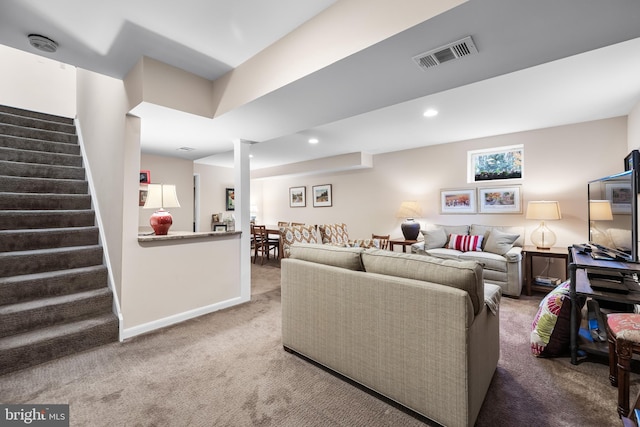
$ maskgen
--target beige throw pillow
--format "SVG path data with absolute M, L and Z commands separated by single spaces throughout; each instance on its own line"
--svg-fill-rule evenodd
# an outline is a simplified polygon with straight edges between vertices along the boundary
M 507 253 L 513 246 L 514 242 L 519 238 L 519 234 L 512 234 L 506 233 L 496 229 L 492 229 L 489 233 L 484 247 L 484 251 L 494 253 L 499 255 L 503 255 Z
M 430 230 L 423 230 L 421 231 L 424 237 L 424 243 L 425 241 L 424 250 L 442 248 L 446 246 L 448 236 L 443 228 L 437 228 Z

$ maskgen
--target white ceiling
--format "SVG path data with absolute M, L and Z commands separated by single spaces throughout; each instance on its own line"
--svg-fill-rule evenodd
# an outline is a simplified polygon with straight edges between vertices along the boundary
M 253 169 L 354 152 L 378 153 L 625 115 L 640 99 L 640 2 L 627 0 L 538 0 L 472 0 L 462 5 L 348 57 L 221 116 L 211 120 L 147 104 L 140 105 L 135 112 L 142 117 L 142 148 L 145 152 L 187 158 L 210 164 L 231 166 L 231 140 L 237 138 L 259 142 L 251 146 Z M 77 0 L 1 0 L 0 5 L 0 43 L 34 53 L 25 36 L 37 32 L 58 41 L 60 50 L 50 58 L 122 79 L 143 54 L 213 80 L 232 69 L 336 2 L 327 0 L 271 0 L 192 0 L 179 2 L 151 0 L 96 2 Z M 471 34 L 480 53 L 424 71 L 411 60 L 413 56 Z M 440 110 L 438 117 L 427 119 L 421 115 L 428 106 Z M 321 142 L 312 146 L 306 141 L 316 136 Z M 183 146 L 197 149 L 189 152 L 176 151 Z

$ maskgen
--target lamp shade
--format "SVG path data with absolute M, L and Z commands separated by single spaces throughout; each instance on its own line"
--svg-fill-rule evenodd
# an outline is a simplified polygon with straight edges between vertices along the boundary
M 401 225 L 401 229 L 403 233 L 405 240 L 417 240 L 420 229 L 420 224 L 414 221 L 414 218 L 422 216 L 422 210 L 419 204 L 415 201 L 403 201 L 395 217 L 407 219 Z
M 589 216 L 590 220 L 595 221 L 609 221 L 613 220 L 613 216 L 612 212 L 611 203 L 609 200 L 590 200 L 589 203 Z
M 153 184 L 148 184 L 148 193 L 144 208 L 154 209 L 159 209 L 151 215 L 150 220 L 151 227 L 153 228 L 155 235 L 167 235 L 168 231 L 172 224 L 172 215 L 163 208 L 181 207 L 177 198 L 175 185 Z
M 556 220 L 561 219 L 561 213 L 560 209 L 559 202 L 555 201 L 532 201 L 528 203 L 526 215 L 526 219 L 551 220 Z

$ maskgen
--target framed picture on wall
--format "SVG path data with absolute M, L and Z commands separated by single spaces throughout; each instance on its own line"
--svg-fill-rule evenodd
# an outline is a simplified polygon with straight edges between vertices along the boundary
M 225 206 L 227 211 L 234 211 L 235 205 L 235 200 L 234 202 L 235 197 L 234 192 L 234 188 L 226 188 L 225 193 Z
M 479 209 L 480 213 L 493 213 L 497 214 L 512 213 L 522 213 L 521 191 L 520 186 L 506 186 L 504 187 L 498 187 L 478 188 Z
M 313 197 L 313 207 L 328 207 L 332 206 L 332 187 L 331 183 L 326 185 L 320 185 L 312 187 Z
M 515 145 L 509 146 L 478 150 L 468 151 L 467 155 L 468 171 L 468 182 L 470 183 L 496 180 L 523 179 L 524 157 L 524 145 Z
M 302 186 L 300 187 L 293 187 L 289 188 L 289 201 L 290 207 L 306 207 L 306 186 Z
M 140 184 L 149 184 L 151 183 L 150 172 L 149 170 L 141 170 L 139 180 L 140 178 Z
M 472 214 L 476 213 L 476 189 L 453 189 L 451 190 L 441 190 L 441 200 L 440 205 L 442 214 Z

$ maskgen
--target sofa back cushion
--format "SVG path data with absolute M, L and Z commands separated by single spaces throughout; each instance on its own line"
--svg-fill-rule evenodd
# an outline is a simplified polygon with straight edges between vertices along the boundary
M 295 243 L 307 243 L 320 244 L 320 239 L 315 226 L 307 225 L 297 225 L 295 226 L 290 226 L 280 227 L 280 231 L 282 250 L 282 256 L 285 258 L 289 257 L 291 245 Z
M 365 249 L 360 247 L 342 247 L 330 245 L 315 244 L 295 243 L 290 248 L 290 258 L 296 259 L 343 268 L 356 271 L 364 271 L 361 256 Z
M 520 247 L 524 246 L 524 227 L 508 226 L 490 226 L 486 225 L 472 224 L 470 227 L 470 234 L 483 235 L 485 236 L 485 243 L 490 232 L 494 229 L 510 234 L 515 234 L 519 236 L 514 242 L 513 246 L 517 246 Z
M 490 231 L 486 239 L 486 243 L 484 245 L 484 251 L 492 253 L 499 255 L 505 255 L 513 246 L 516 241 L 520 236 L 518 234 L 514 234 L 503 232 L 496 228 Z
M 452 226 L 446 225 L 434 225 L 428 229 L 420 230 L 424 237 L 425 245 L 424 249 L 426 250 L 430 249 L 443 248 L 447 247 L 450 235 L 469 235 L 469 225 L 456 225 Z
M 320 233 L 322 243 L 342 244 L 347 245 L 349 240 L 349 237 L 346 224 L 342 223 L 338 224 L 324 224 L 317 226 Z
M 474 310 L 474 314 L 478 314 L 482 310 L 484 303 L 484 286 L 482 265 L 475 261 L 462 261 L 442 259 L 429 256 L 390 252 L 385 250 L 370 249 L 362 253 L 362 261 L 366 272 L 382 274 L 430 282 L 453 287 L 466 291 L 469 295 Z

